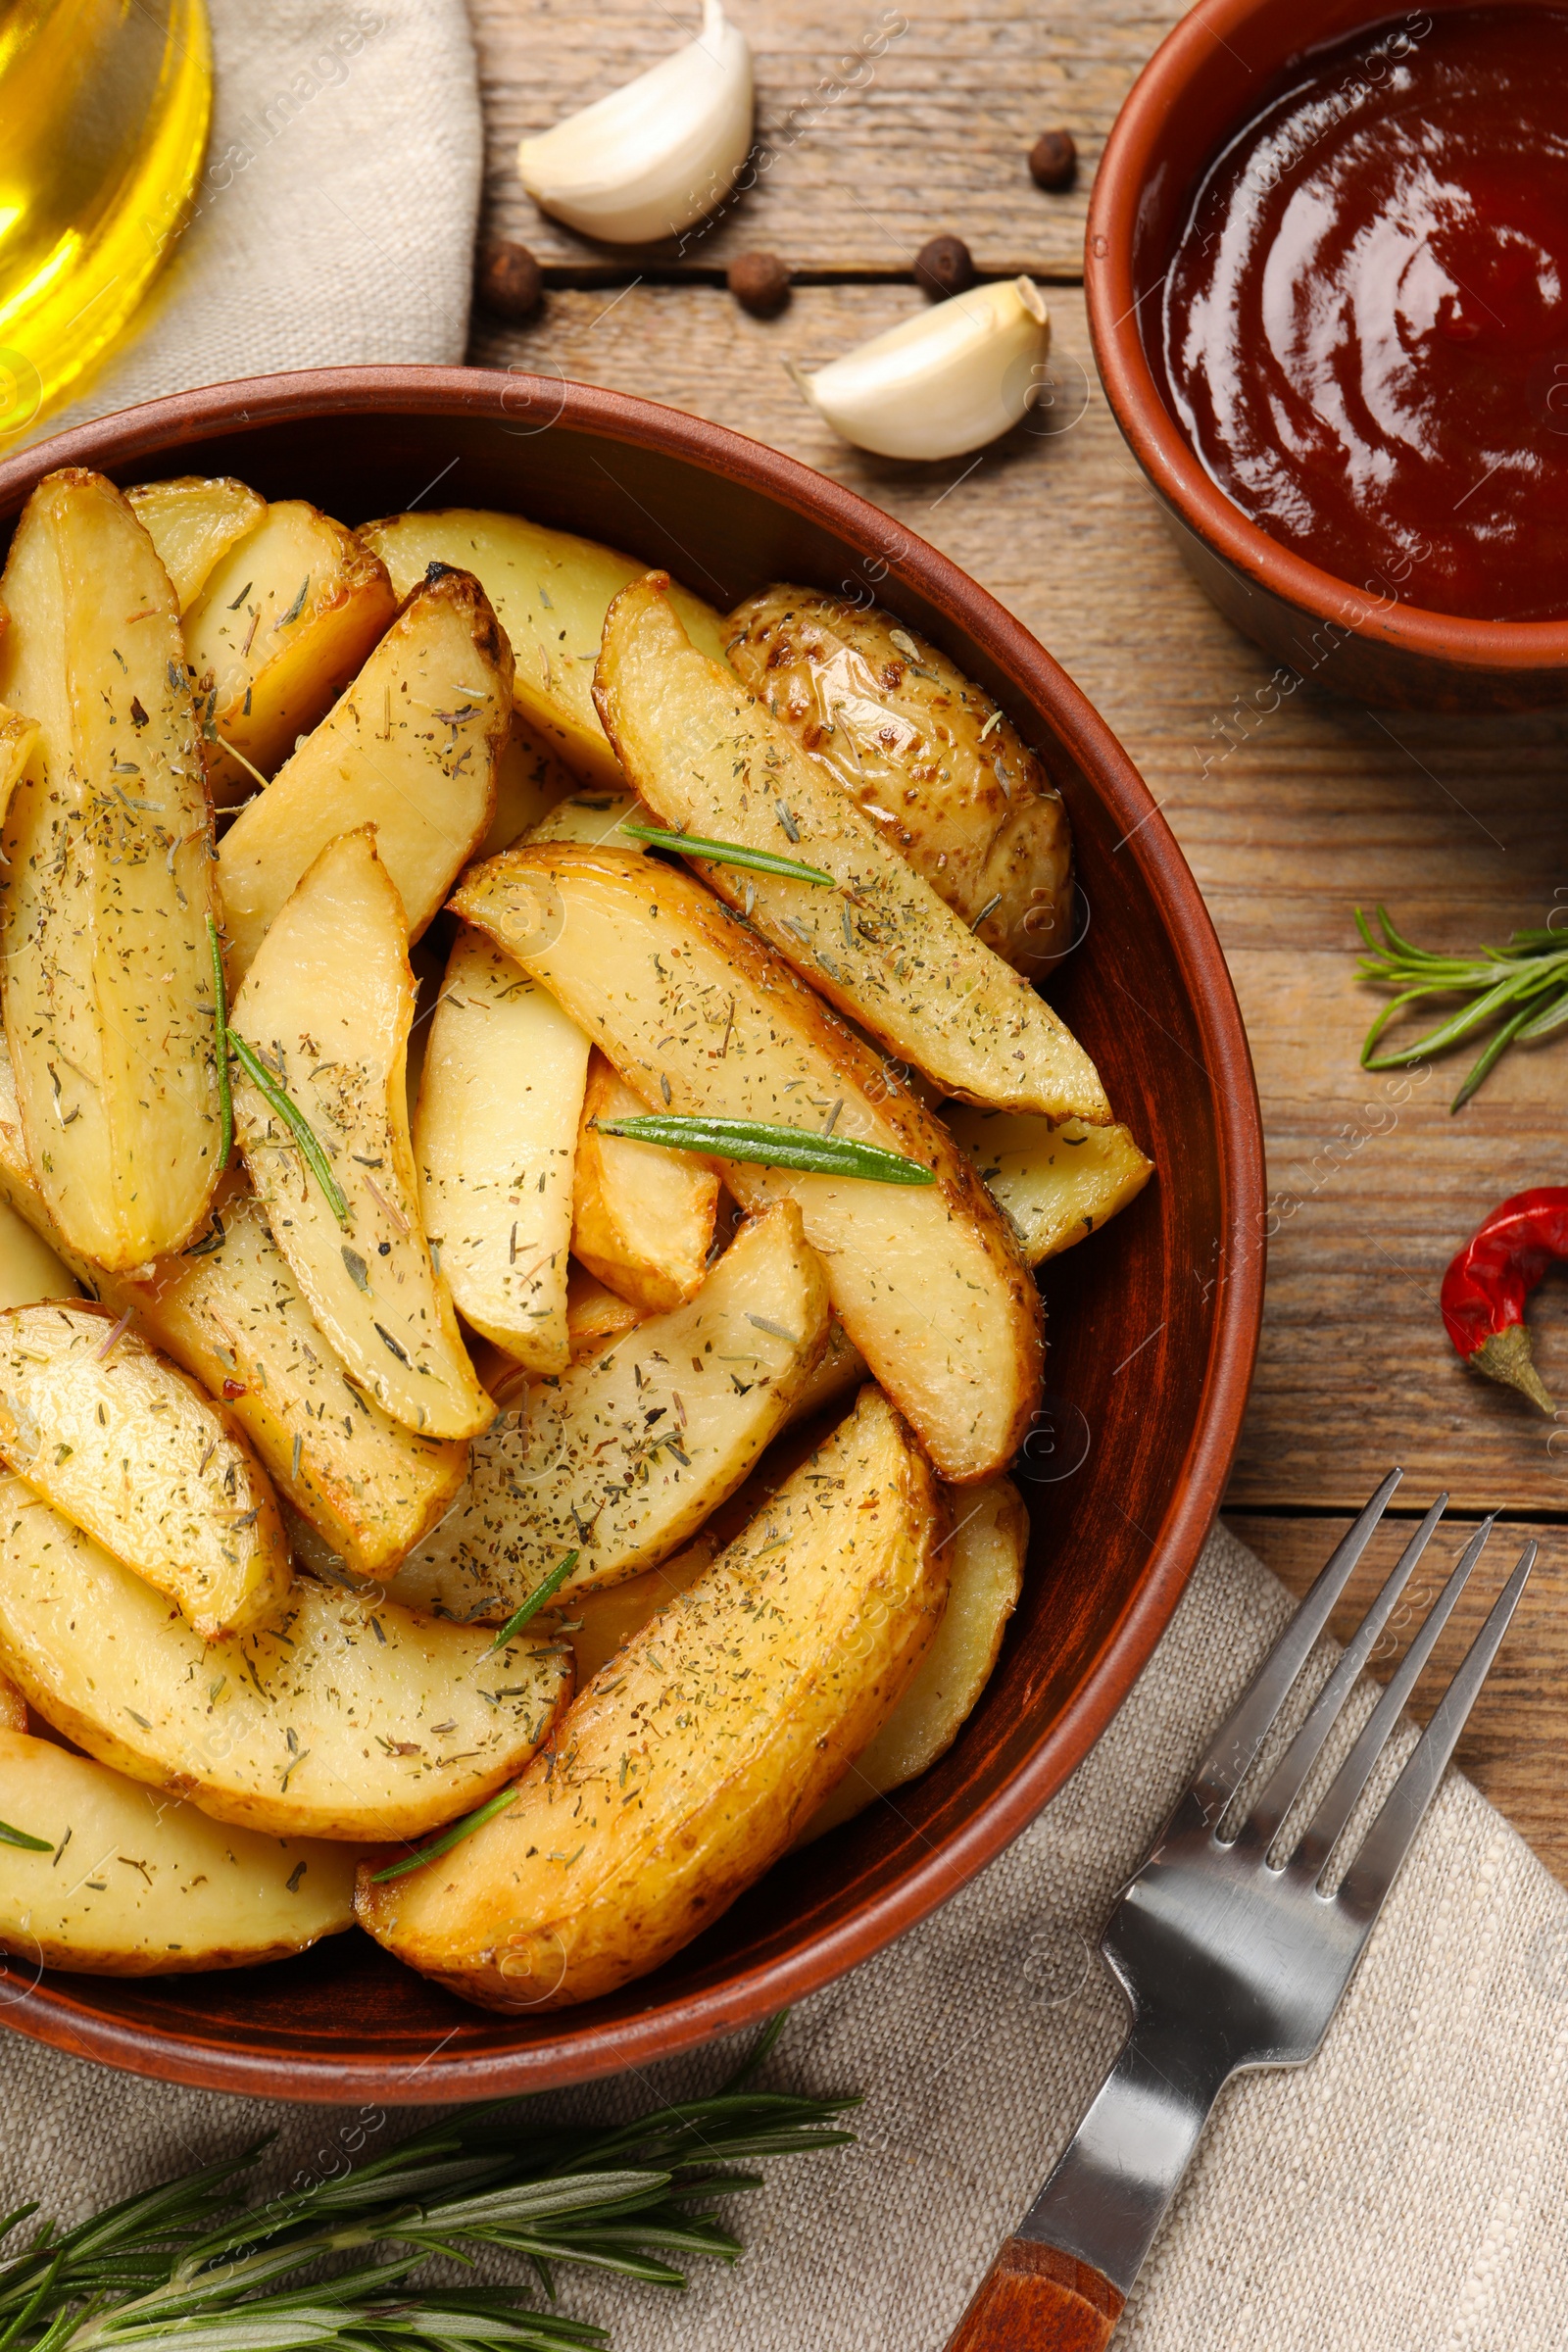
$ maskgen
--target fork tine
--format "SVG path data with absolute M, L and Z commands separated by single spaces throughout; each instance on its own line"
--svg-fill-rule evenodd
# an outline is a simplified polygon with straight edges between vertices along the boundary
M 1219 1730 L 1190 1788 L 1188 1801 L 1196 1801 L 1206 1820 L 1216 1821 L 1251 1765 L 1304 1661 L 1311 1650 L 1403 1475 L 1397 1466 L 1388 1474 L 1334 1552 L 1257 1671 L 1228 1721 Z
M 1328 1738 L 1350 1690 L 1359 1675 L 1446 1507 L 1449 1496 L 1445 1493 L 1435 1500 L 1388 1578 L 1255 1802 L 1243 1833 L 1250 1842 L 1266 1847 L 1273 1841 Z
M 1339 1901 L 1370 1927 L 1387 1895 L 1432 1799 L 1476 1698 L 1504 1637 L 1538 1555 L 1535 1540 L 1527 1542 L 1515 1569 L 1450 1683 L 1429 1724 L 1375 1819 L 1360 1851 L 1339 1889 Z
M 1344 1830 L 1409 1695 L 1490 1536 L 1494 1521 L 1490 1516 L 1473 1535 L 1442 1591 L 1306 1828 L 1292 1862 L 1297 1875 L 1317 1879 Z

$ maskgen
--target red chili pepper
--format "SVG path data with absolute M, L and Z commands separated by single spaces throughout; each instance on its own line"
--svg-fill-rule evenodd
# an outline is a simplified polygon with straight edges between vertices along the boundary
M 1525 1299 L 1554 1261 L 1568 1257 L 1568 1186 L 1537 1188 L 1506 1199 L 1486 1220 L 1470 1243 L 1452 1260 L 1442 1284 L 1441 1304 L 1446 1331 L 1460 1356 L 1489 1377 L 1519 1390 L 1546 1413 L 1554 1411 L 1552 1401 L 1534 1366 L 1524 1315 Z

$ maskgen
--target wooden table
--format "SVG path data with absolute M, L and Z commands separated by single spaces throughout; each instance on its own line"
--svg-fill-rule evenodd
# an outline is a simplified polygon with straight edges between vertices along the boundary
M 1080 283 L 1086 191 L 1111 121 L 1135 74 L 1180 9 L 1138 0 L 926 0 L 916 21 L 871 0 L 850 13 L 828 0 L 726 0 L 757 52 L 760 136 L 771 161 L 752 193 L 679 251 L 626 260 L 541 220 L 515 181 L 514 144 L 689 36 L 691 16 L 641 0 L 471 0 L 482 60 L 488 139 L 485 232 L 523 239 L 546 266 L 550 293 L 538 321 L 511 331 L 477 314 L 470 357 L 632 390 L 742 429 L 851 484 L 955 559 L 1024 619 L 1097 704 L 1140 766 L 1198 875 L 1227 954 L 1251 1040 L 1279 1213 L 1256 1383 L 1227 1503 L 1229 1522 L 1292 1587 L 1301 1588 L 1390 1462 L 1405 1464 L 1408 1517 L 1446 1484 L 1461 1523 L 1500 1506 L 1508 1514 L 1432 1669 L 1449 1665 L 1529 1532 L 1542 1542 L 1542 1564 L 1461 1750 L 1461 1760 L 1558 1876 L 1568 1882 L 1568 1287 L 1547 1285 L 1535 1309 L 1538 1363 L 1562 1407 L 1559 1428 L 1464 1371 L 1446 1345 L 1436 1308 L 1442 1268 L 1489 1206 L 1525 1184 L 1563 1180 L 1568 1046 L 1512 1055 L 1459 1117 L 1446 1107 L 1463 1063 L 1443 1062 L 1405 1084 L 1359 1070 L 1358 1046 L 1378 1000 L 1356 983 L 1352 904 L 1384 902 L 1416 940 L 1465 950 L 1568 904 L 1568 817 L 1561 716 L 1465 720 L 1365 710 L 1302 689 L 1265 718 L 1254 701 L 1272 663 L 1222 621 L 1188 577 L 1095 381 Z M 1047 289 L 1061 394 L 1052 431 L 974 459 L 932 467 L 881 463 L 841 446 L 800 400 L 782 363 L 817 364 L 910 312 L 912 256 L 938 230 L 961 234 L 987 275 L 1029 270 Z M 778 251 L 797 275 L 791 307 L 768 324 L 745 317 L 722 287 L 725 264 L 750 247 Z M 1083 158 L 1075 190 L 1049 197 L 1029 180 L 1024 156 L 1040 129 L 1069 127 Z M 1393 1542 L 1351 1588 L 1359 1604 Z

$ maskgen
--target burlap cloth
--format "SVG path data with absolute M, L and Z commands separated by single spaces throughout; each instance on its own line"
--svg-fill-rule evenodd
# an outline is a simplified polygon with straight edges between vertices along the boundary
M 856 2148 L 771 2167 L 769 2185 L 735 2214 L 750 2250 L 736 2273 L 699 2267 L 684 2297 L 564 2274 L 564 2309 L 610 2324 L 619 2352 L 934 2352 L 1062 2145 L 1122 2033 L 1124 2008 L 1094 1952 L 1099 1924 L 1230 1701 L 1289 1610 L 1282 1588 L 1222 1529 L 1212 1539 L 1159 1651 L 1102 1743 L 1030 1832 L 922 1929 L 798 2011 L 771 2074 L 796 2087 L 866 2090 Z M 1249 2078 L 1225 2095 L 1116 2338 L 1144 2352 L 1557 2352 L 1568 2340 L 1567 1898 L 1510 1829 L 1459 1776 L 1448 1777 L 1322 2053 L 1307 2070 Z M 380 0 L 363 10 L 214 0 L 220 88 L 208 181 L 225 164 L 136 344 L 91 386 L 74 413 L 90 415 L 187 384 L 304 364 L 462 358 L 480 151 L 472 54 L 459 0 Z M 406 2120 L 260 2104 L 154 2084 L 0 2035 L 0 2211 L 32 2196 L 64 2221 L 276 2128 L 279 2171 L 333 2162 L 348 2135 L 385 2146 Z M 552 2101 L 555 2109 L 610 2115 L 716 2082 L 732 2054 L 718 2051 Z

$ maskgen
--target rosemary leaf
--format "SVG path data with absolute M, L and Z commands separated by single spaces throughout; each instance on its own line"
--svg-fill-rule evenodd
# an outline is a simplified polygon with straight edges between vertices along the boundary
M 271 1076 L 251 1046 L 230 1027 L 227 1032 L 230 1050 L 244 1071 L 277 1116 L 288 1126 L 341 1227 L 347 1228 L 350 1220 L 347 1200 L 333 1174 L 325 1152 L 305 1115 Z
M 616 1121 L 599 1121 L 600 1131 L 665 1148 L 710 1154 L 731 1160 L 914 1187 L 934 1185 L 934 1172 L 919 1162 L 877 1147 L 835 1135 L 758 1122 L 710 1117 L 649 1114 Z
M 490 1646 L 482 1653 L 482 1657 L 488 1657 L 505 1646 L 524 1625 L 553 1598 L 576 1564 L 580 1555 L 578 1549 L 571 1549 L 558 1564 L 505 1624 Z
M 30 1852 L 53 1852 L 55 1840 L 44 1839 L 0 1821 L 0 1843 Z
M 1473 1096 L 1501 1055 L 1520 1034 L 1531 1017 L 1531 1008 L 1528 1004 L 1497 1030 L 1470 1070 L 1453 1099 L 1449 1110 L 1456 1111 Z
M 206 920 L 215 994 L 216 1019 L 216 1049 L 221 1128 L 218 1164 L 220 1171 L 226 1168 L 232 1152 L 233 1140 L 232 1097 L 226 1044 L 228 1034 L 226 985 L 219 935 L 213 916 L 209 914 Z
M 835 886 L 833 877 L 821 869 L 764 851 L 753 849 L 746 845 L 622 822 L 617 830 L 661 849 L 702 858 L 710 862 L 744 868 L 830 888 Z
M 612 2130 L 541 2125 L 531 2100 L 463 2111 L 367 2164 L 242 2205 L 236 2177 L 258 2165 L 267 2142 L 125 2201 L 64 2233 L 45 2224 L 23 2253 L 0 2261 L 0 2340 L 10 2352 L 303 2352 L 331 2342 L 366 2352 L 595 2352 L 607 2342 L 602 2328 L 528 2304 L 519 2285 L 426 2286 L 408 2282 L 434 2256 L 470 2262 L 479 2249 L 500 2249 L 527 2263 L 554 2302 L 554 2267 L 569 2263 L 673 2290 L 687 2283 L 672 2256 L 734 2261 L 742 2248 L 709 2211 L 713 2199 L 760 2185 L 755 2174 L 728 2169 L 754 2149 L 791 2155 L 839 2145 L 852 2136 L 838 2122 L 851 2100 L 812 2100 L 749 2088 L 749 2074 L 776 2037 L 771 2028 L 748 2063 L 714 2098 L 665 2108 Z M 0 2222 L 0 2239 L 37 2210 L 29 2205 Z
M 1361 1050 L 1362 1066 L 1379 1070 L 1408 1065 L 1443 1054 L 1485 1029 L 1494 1030 L 1449 1104 L 1455 1112 L 1471 1098 L 1506 1051 L 1515 1044 L 1534 1044 L 1568 1024 L 1568 937 L 1547 927 L 1515 931 L 1506 950 L 1486 946 L 1470 956 L 1446 956 L 1418 948 L 1396 931 L 1385 907 L 1376 908 L 1379 937 L 1358 906 L 1354 916 L 1369 953 L 1358 960 L 1360 977 L 1396 993 L 1370 1027 Z M 1380 1052 L 1385 1033 L 1406 1008 L 1430 998 L 1470 999 L 1413 1042 Z
M 470 1814 L 454 1823 L 429 1844 L 372 1875 L 371 1884 L 378 1884 L 400 1877 L 438 1857 L 484 1826 L 513 1803 L 518 1792 L 515 1784 L 500 1792 Z

